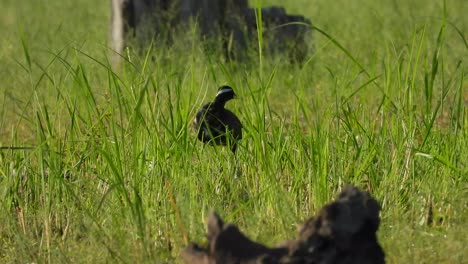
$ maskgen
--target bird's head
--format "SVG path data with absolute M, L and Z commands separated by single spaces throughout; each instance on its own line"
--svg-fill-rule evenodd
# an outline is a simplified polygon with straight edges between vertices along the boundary
M 224 103 L 228 101 L 237 97 L 237 96 L 234 91 L 230 86 L 225 85 L 220 87 L 217 94 L 216 93 L 215 101 L 222 103 Z

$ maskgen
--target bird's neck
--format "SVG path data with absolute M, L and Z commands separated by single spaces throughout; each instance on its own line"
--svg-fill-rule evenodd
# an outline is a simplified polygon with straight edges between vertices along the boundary
M 225 107 L 226 101 L 224 100 L 217 100 L 215 99 L 213 103 L 213 105 L 215 108 L 219 108 L 221 109 Z

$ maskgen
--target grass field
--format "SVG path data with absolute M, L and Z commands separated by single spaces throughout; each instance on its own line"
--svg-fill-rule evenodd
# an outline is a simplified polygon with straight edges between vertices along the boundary
M 468 1 L 458 0 L 439 1 L 405 0 L 331 1 L 320 0 L 260 1 L 263 5 L 282 4 L 289 12 L 306 15 L 320 31 L 313 31 L 314 52 L 301 64 L 289 64 L 280 58 L 260 57 L 248 65 L 228 63 L 204 52 L 190 32 L 173 47 L 156 46 L 149 57 L 129 51 L 130 62 L 125 62 L 120 70 L 112 71 L 109 66 L 107 43 L 110 8 L 110 1 L 25 1 L 2 0 L 0 22 L 0 225 L 0 263 L 19 263 L 174 263 L 187 241 L 203 242 L 205 216 L 213 208 L 229 222 L 234 222 L 252 238 L 271 245 L 294 237 L 297 224 L 316 213 L 320 207 L 332 199 L 345 184 L 350 183 L 368 191 L 382 203 L 381 226 L 378 235 L 389 263 L 468 263 L 468 168 L 468 65 L 468 20 L 464 11 L 468 10 Z M 218 86 L 224 84 L 233 86 L 240 99 L 229 102 L 228 107 L 238 114 L 244 125 L 244 136 L 235 162 L 229 150 L 204 146 L 196 139 L 190 123 L 202 103 L 212 100 Z

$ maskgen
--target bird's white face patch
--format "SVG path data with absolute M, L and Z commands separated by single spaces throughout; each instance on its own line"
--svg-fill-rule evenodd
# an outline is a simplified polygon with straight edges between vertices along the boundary
M 216 97 L 220 96 L 222 94 L 231 92 L 232 94 L 233 90 L 230 88 L 224 88 L 220 90 L 219 91 L 216 95 Z

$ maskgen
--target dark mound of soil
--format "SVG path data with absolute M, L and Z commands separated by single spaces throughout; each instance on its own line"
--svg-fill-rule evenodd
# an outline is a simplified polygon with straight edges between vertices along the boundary
M 379 215 L 380 207 L 377 201 L 366 192 L 362 192 L 352 186 L 346 186 L 336 200 L 324 206 L 316 217 L 312 217 L 303 223 L 295 240 L 288 241 L 276 247 L 270 247 L 254 242 L 245 235 L 233 224 L 225 224 L 221 218 L 214 212 L 210 214 L 207 220 L 208 232 L 208 244 L 207 248 L 191 243 L 181 254 L 182 258 L 186 263 L 197 264 L 210 264 L 221 263 L 228 264 L 267 263 L 296 264 L 302 263 L 321 264 L 381 263 L 385 263 L 384 253 L 377 240 L 376 233 L 380 222 Z

